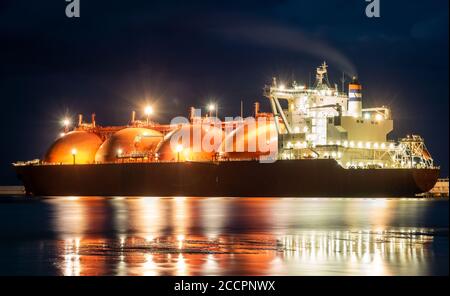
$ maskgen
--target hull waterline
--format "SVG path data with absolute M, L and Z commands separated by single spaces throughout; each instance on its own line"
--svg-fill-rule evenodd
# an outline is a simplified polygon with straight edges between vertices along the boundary
M 28 194 L 39 196 L 212 196 L 247 197 L 408 197 L 430 190 L 434 185 L 439 175 L 439 169 L 344 169 L 331 159 L 320 159 L 316 160 L 280 160 L 273 163 L 260 163 L 256 161 L 194 162 L 142 163 L 121 163 L 78 165 L 35 165 L 15 166 L 17 176 L 23 183 Z

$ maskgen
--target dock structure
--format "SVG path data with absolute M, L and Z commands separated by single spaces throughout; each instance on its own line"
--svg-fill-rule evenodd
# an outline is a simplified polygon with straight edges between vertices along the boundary
M 25 195 L 25 190 L 24 186 L 0 186 L 0 196 L 12 196 Z
M 435 197 L 440 198 L 448 198 L 449 196 L 449 179 L 448 177 L 446 178 L 439 178 L 436 183 L 434 187 L 429 191 L 425 193 L 423 193 L 417 196 L 431 198 Z

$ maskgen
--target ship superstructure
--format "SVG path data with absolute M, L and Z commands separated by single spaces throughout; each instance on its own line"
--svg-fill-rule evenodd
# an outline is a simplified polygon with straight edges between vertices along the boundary
M 316 69 L 316 82 L 310 87 L 294 82 L 289 87 L 279 82 L 274 77 L 272 85 L 265 87 L 264 94 L 270 101 L 279 137 L 279 158 L 284 159 L 321 158 L 332 158 L 337 160 L 339 164 L 346 168 L 433 168 L 433 160 L 424 143 L 423 139 L 417 135 L 408 136 L 396 142 L 388 139 L 388 135 L 393 129 L 393 121 L 391 111 L 388 107 L 363 108 L 362 86 L 354 76 L 348 87 L 348 92 L 339 91 L 337 85 L 330 86 L 327 73 L 327 65 L 325 62 Z M 283 100 L 287 108 L 282 107 Z

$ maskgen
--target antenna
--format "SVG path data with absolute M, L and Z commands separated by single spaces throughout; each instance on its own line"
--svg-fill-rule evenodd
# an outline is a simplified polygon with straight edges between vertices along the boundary
M 241 99 L 240 104 L 240 110 L 241 108 L 240 115 L 242 119 L 243 117 L 243 102 Z

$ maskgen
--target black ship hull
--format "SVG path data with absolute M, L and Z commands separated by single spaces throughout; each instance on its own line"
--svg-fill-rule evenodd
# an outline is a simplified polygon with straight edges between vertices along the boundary
M 79 165 L 34 165 L 14 166 L 18 176 L 23 183 L 28 194 L 39 196 L 215 196 L 238 197 L 406 197 L 429 191 L 434 185 L 439 175 L 439 169 L 344 169 L 331 159 L 321 160 L 280 160 L 273 163 L 260 163 L 256 161 L 196 162 L 162 163 L 122 163 Z

